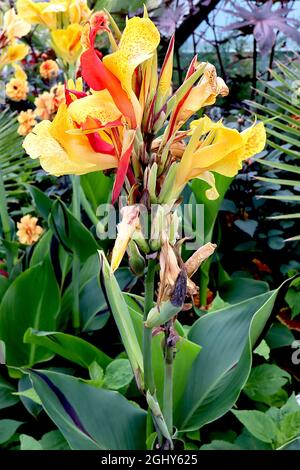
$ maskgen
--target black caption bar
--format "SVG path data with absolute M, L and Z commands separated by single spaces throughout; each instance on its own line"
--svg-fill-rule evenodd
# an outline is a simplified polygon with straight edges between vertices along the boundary
M 220 468 L 241 469 L 241 465 L 265 465 L 270 463 L 276 465 L 281 463 L 286 464 L 288 458 L 289 466 L 295 459 L 295 463 L 299 463 L 300 451 L 190 451 L 170 452 L 142 451 L 40 451 L 2 451 L 0 454 L 0 469 L 3 464 L 30 465 L 30 469 L 37 468 L 44 470 L 54 464 L 68 468 L 68 464 L 73 469 L 79 467 L 83 470 L 89 470 L 88 466 L 92 465 L 92 470 L 108 467 L 120 466 L 125 468 L 132 469 L 146 468 L 152 466 L 156 467 L 162 465 L 172 467 L 178 465 L 182 465 L 186 468 L 200 468 L 205 469 L 214 465 L 220 465 Z

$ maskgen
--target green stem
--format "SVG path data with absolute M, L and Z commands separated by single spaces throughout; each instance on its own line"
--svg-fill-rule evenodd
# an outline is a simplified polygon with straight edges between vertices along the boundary
M 3 231 L 4 239 L 9 241 L 11 237 L 10 226 L 10 222 L 8 210 L 7 205 L 7 201 L 5 188 L 2 174 L 0 172 L 0 202 L 1 200 L 0 207 L 0 214 Z
M 77 254 L 74 253 L 73 257 L 72 272 L 72 291 L 73 295 L 72 316 L 73 328 L 77 331 L 80 327 L 80 315 L 79 298 L 80 276 L 80 260 Z M 73 192 L 72 201 L 72 211 L 74 216 L 80 221 L 80 176 L 71 176 L 72 182 L 72 188 Z
M 173 433 L 173 373 L 174 351 L 174 346 L 171 344 L 169 344 L 170 338 L 170 329 L 172 325 L 172 320 L 165 324 L 165 346 L 164 357 L 165 361 L 164 366 L 164 384 L 163 407 L 163 415 L 171 437 Z
M 155 386 L 153 370 L 152 361 L 152 329 L 144 327 L 143 340 L 143 350 L 144 372 L 145 389 L 150 391 L 151 395 L 155 393 Z M 156 265 L 156 261 L 152 259 L 149 259 L 148 266 L 148 270 L 146 275 L 145 284 L 145 291 L 144 314 L 144 322 L 147 317 L 149 312 L 153 306 L 154 294 L 154 281 Z

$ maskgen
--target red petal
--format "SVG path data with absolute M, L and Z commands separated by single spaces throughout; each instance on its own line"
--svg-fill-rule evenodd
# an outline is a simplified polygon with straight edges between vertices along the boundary
M 135 134 L 133 131 L 129 141 L 126 145 L 126 148 L 123 148 L 121 157 L 119 161 L 119 164 L 115 180 L 112 195 L 112 204 L 114 204 L 119 196 L 122 189 L 129 166 L 130 158 L 132 151 Z
M 95 152 L 97 152 L 105 154 L 115 155 L 115 151 L 113 145 L 110 144 L 101 139 L 101 137 L 96 133 L 90 133 L 92 134 L 87 134 L 87 137 L 91 146 Z
M 136 127 L 136 120 L 132 104 L 128 97 L 126 92 L 123 89 L 119 80 L 107 69 L 99 58 L 94 49 L 90 48 L 84 52 L 81 56 L 82 76 L 91 88 L 98 91 L 99 90 L 107 89 L 111 95 L 116 105 L 123 115 L 129 118 L 132 127 Z

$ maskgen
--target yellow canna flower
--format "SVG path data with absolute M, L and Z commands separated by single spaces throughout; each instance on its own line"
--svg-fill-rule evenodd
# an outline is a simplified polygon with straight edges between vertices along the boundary
M 263 123 L 255 124 L 241 133 L 234 129 L 225 127 L 221 122 L 213 123 L 207 116 L 198 120 L 198 126 L 194 131 L 189 143 L 186 148 L 178 165 L 176 175 L 175 182 L 170 199 L 178 197 L 183 188 L 188 181 L 194 178 L 198 178 L 207 182 L 211 188 L 206 192 L 206 196 L 210 199 L 215 199 L 219 196 L 216 188 L 213 172 L 229 177 L 234 177 L 241 168 L 243 160 L 247 159 L 262 151 L 265 146 L 266 140 L 266 133 Z
M 25 21 L 15 12 L 14 8 L 12 8 L 6 12 L 3 17 L 2 34 L 4 34 L 9 41 L 12 41 L 17 38 L 20 38 L 28 34 L 31 28 L 31 25 Z
M 118 50 L 115 52 L 104 57 L 103 62 L 106 68 L 110 70 L 120 81 L 123 88 L 127 93 L 130 98 L 133 96 L 132 81 L 133 73 L 137 66 L 144 62 L 152 57 L 158 46 L 160 39 L 160 35 L 154 23 L 148 18 L 134 17 L 128 20 L 120 41 Z
M 26 21 L 31 24 L 40 24 L 52 29 L 56 27 L 56 11 L 62 11 L 61 9 L 66 2 L 54 2 L 53 0 L 49 2 L 36 2 L 32 0 L 17 0 L 16 5 L 17 11 L 20 17 Z M 60 4 L 61 8 L 59 9 Z
M 193 87 L 181 107 L 176 120 L 180 125 L 185 122 L 194 114 L 204 107 L 214 104 L 218 95 L 227 96 L 229 92 L 229 90 L 223 79 L 217 76 L 216 70 L 213 65 L 208 63 L 205 69 L 199 84 Z
M 14 101 L 18 101 L 25 100 L 29 91 L 29 88 L 27 80 L 27 75 L 20 66 L 15 65 L 15 76 L 7 83 L 6 88 L 6 94 L 10 99 Z
M 21 111 L 17 119 L 20 125 L 19 126 L 17 131 L 19 135 L 26 136 L 32 129 L 37 123 L 35 119 L 35 114 L 34 116 L 33 110 L 30 109 L 26 111 Z
M 88 8 L 87 1 L 85 0 L 72 0 L 69 6 L 67 11 L 69 16 L 69 20 L 71 24 L 76 23 L 82 23 L 86 22 L 91 14 L 91 10 Z
M 66 131 L 76 128 L 69 114 L 66 104 L 62 104 L 59 108 L 58 112 L 53 121 L 45 120 L 36 125 L 31 133 L 26 136 L 23 143 L 24 148 L 31 158 L 39 158 L 41 165 L 45 171 L 56 176 L 68 174 L 75 174 L 79 175 L 95 171 L 108 169 L 117 167 L 118 163 L 118 159 L 113 155 L 97 152 L 92 149 L 88 139 L 85 135 L 78 135 L 70 134 Z
M 57 77 L 59 72 L 59 68 L 57 64 L 54 60 L 45 60 L 40 66 L 39 71 L 43 79 L 49 80 Z
M 21 60 L 27 55 L 29 51 L 29 47 L 26 45 L 21 43 L 19 44 L 13 44 L 9 45 L 7 49 L 0 56 L 0 68 L 1 68 L 5 65 L 13 63 Z
M 17 222 L 17 226 L 18 230 L 17 232 L 17 236 L 20 242 L 21 243 L 27 245 L 31 245 L 37 241 L 40 237 L 44 231 L 42 227 L 37 224 L 38 220 L 37 218 L 30 215 L 26 215 L 21 218 L 20 222 Z
M 52 31 L 51 36 L 53 44 L 53 47 L 57 55 L 62 58 L 65 62 L 73 64 L 78 58 L 81 52 L 81 41 L 80 41 L 83 28 L 80 24 L 75 23 L 70 25 L 65 29 L 59 29 Z

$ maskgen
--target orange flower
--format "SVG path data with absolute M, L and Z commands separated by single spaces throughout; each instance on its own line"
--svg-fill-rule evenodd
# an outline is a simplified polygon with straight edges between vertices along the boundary
M 6 94 L 10 99 L 14 101 L 18 101 L 25 100 L 29 91 L 28 83 L 27 80 L 21 79 L 23 78 L 14 77 L 7 83 L 6 88 Z
M 57 64 L 54 60 L 45 60 L 41 65 L 39 69 L 41 75 L 43 79 L 49 80 L 57 77 L 59 72 L 59 68 Z
M 17 118 L 20 125 L 17 131 L 19 135 L 25 136 L 30 132 L 37 122 L 35 121 L 33 110 L 30 109 L 26 111 L 21 111 L 21 112 Z
M 44 92 L 38 96 L 35 100 L 35 104 L 36 108 L 35 112 L 36 116 L 43 120 L 47 119 L 52 120 L 54 116 L 58 109 L 59 105 L 65 102 L 64 87 L 61 83 L 55 87 L 51 87 L 50 92 Z
M 37 225 L 38 219 L 29 215 L 24 215 L 21 219 L 17 224 L 18 231 L 17 232 L 17 236 L 20 242 L 21 243 L 27 245 L 31 245 L 37 241 L 40 237 L 44 230 L 41 226 Z

